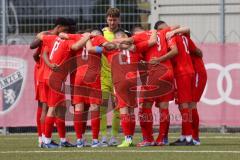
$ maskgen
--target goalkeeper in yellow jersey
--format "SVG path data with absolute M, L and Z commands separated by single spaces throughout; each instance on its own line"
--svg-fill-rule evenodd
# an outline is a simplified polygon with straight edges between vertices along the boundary
M 102 62 L 101 73 L 101 87 L 102 91 L 103 103 L 100 107 L 101 120 L 100 125 L 100 129 L 102 137 L 102 141 L 101 141 L 103 146 L 117 146 L 118 144 L 116 137 L 118 134 L 120 125 L 119 110 L 117 110 L 113 109 L 112 126 L 111 135 L 111 137 L 109 141 L 107 141 L 107 111 L 111 109 L 108 109 L 109 100 L 110 98 L 114 109 L 115 106 L 113 95 L 113 87 L 110 67 L 106 57 L 102 54 L 101 64 Z M 114 32 L 118 30 L 119 29 L 120 17 L 120 13 L 119 9 L 115 8 L 109 8 L 106 14 L 106 19 L 108 26 L 102 29 L 105 39 L 111 42 L 114 38 Z

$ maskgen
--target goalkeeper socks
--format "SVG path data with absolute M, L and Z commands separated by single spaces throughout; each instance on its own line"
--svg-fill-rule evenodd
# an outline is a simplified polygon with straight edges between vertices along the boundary
M 199 140 L 199 116 L 197 108 L 193 108 L 192 111 L 192 123 L 193 135 L 192 133 L 193 139 L 197 140 L 198 138 Z
M 45 132 L 44 136 L 45 134 L 45 139 L 48 139 L 52 137 L 53 127 L 54 127 L 55 117 L 50 117 L 46 116 L 45 121 Z
M 170 118 L 169 115 L 169 110 L 167 109 L 160 109 L 160 117 L 159 121 L 160 119 L 159 134 L 157 140 L 157 141 L 162 142 L 163 142 L 164 138 L 168 136 L 166 134 L 167 132 L 170 119 L 169 121 Z
M 37 128 L 38 136 L 41 137 L 43 132 L 42 131 L 40 118 L 41 118 L 42 111 L 42 107 L 38 106 L 37 109 L 37 117 L 36 115 Z
M 108 136 L 107 135 L 107 107 L 105 106 L 100 106 L 100 127 L 101 135 L 104 137 Z
M 99 111 L 91 111 L 91 122 L 92 136 L 93 139 L 98 139 L 100 127 L 100 119 L 99 115 L 100 115 Z
M 64 119 L 57 117 L 56 120 L 56 124 L 58 133 L 60 138 L 65 138 L 66 136 L 66 132 L 65 119 Z
M 112 129 L 111 134 L 113 137 L 117 137 L 118 133 L 119 133 L 120 123 L 120 115 L 119 117 L 120 113 L 119 110 L 115 109 L 113 111 L 112 125 Z
M 81 111 L 74 111 L 74 128 L 76 135 L 77 139 L 82 139 L 83 131 L 83 124 L 82 120 L 83 114 Z

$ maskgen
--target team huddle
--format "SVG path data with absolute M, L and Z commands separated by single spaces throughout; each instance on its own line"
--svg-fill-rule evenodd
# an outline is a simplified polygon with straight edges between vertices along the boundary
M 98 147 L 114 146 L 121 147 L 129 147 L 133 146 L 133 138 L 135 130 L 136 120 L 134 109 L 139 107 L 138 117 L 142 133 L 142 141 L 137 144 L 138 147 L 152 146 L 161 146 L 168 145 L 168 132 L 170 123 L 169 106 L 169 102 L 174 100 L 178 106 L 182 117 L 182 129 L 180 138 L 169 144 L 179 146 L 200 145 L 199 132 L 199 117 L 197 109 L 197 104 L 200 99 L 206 84 L 207 78 L 206 70 L 202 58 L 202 52 L 194 43 L 190 37 L 190 29 L 186 27 L 174 26 L 168 26 L 166 22 L 162 21 L 157 21 L 153 30 L 145 30 L 140 26 L 135 26 L 131 33 L 119 27 L 120 13 L 117 8 L 110 8 L 107 12 L 106 17 L 108 26 L 102 29 L 96 28 L 81 32 L 76 32 L 76 22 L 70 18 L 58 18 L 52 30 L 40 32 L 30 46 L 31 49 L 36 49 L 34 56 L 36 63 L 34 76 L 35 80 L 36 100 L 38 101 L 37 120 L 37 125 L 39 140 L 39 147 L 46 148 L 69 147 L 76 147 L 80 148 L 85 146 Z M 73 124 L 77 139 L 75 144 L 70 143 L 66 138 L 65 116 L 67 107 L 66 102 L 66 95 L 71 94 L 71 103 L 74 108 Z M 156 139 L 153 136 L 153 117 L 152 106 L 159 108 L 159 133 Z M 107 142 L 107 121 L 106 116 L 109 103 L 112 103 L 113 109 L 111 138 Z M 89 112 L 90 114 L 92 137 L 92 143 L 89 145 L 84 137 Z M 59 145 L 51 139 L 55 123 L 60 140 Z M 123 141 L 119 144 L 116 138 L 119 130 L 120 123 L 124 137 Z M 65 83 L 69 77 L 70 81 L 70 86 L 66 87 Z M 102 137 L 101 142 L 99 139 L 100 132 Z

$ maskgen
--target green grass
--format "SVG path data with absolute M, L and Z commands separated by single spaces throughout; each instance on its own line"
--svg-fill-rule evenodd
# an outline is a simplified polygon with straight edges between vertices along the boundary
M 223 134 L 209 133 L 205 133 L 201 135 L 201 146 L 179 147 L 168 146 L 160 147 L 150 147 L 140 148 L 134 147 L 121 149 L 113 147 L 101 148 L 93 149 L 89 147 L 80 149 L 78 148 L 45 149 L 37 148 L 37 139 L 35 135 L 31 134 L 14 134 L 7 136 L 0 135 L 0 160 L 68 160 L 134 160 L 154 160 L 158 159 L 163 160 L 165 159 L 170 160 L 189 160 L 187 159 L 196 160 L 219 160 L 223 159 L 230 160 L 240 159 L 240 134 Z M 173 141 L 177 138 L 178 134 L 169 134 L 170 141 Z M 140 134 L 136 134 L 134 138 L 136 144 L 140 139 Z M 75 136 L 71 133 L 69 137 L 71 141 L 75 141 Z M 56 134 L 53 138 L 57 139 Z

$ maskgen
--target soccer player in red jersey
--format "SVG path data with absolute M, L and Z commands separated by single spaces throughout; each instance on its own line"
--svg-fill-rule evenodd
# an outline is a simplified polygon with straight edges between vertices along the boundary
M 47 148 L 55 148 L 59 146 L 54 144 L 53 144 L 51 140 L 51 136 L 55 120 L 56 118 L 57 127 L 60 138 L 60 147 L 71 147 L 72 145 L 66 141 L 65 134 L 66 134 L 65 127 L 65 115 L 61 114 L 61 110 L 65 110 L 65 98 L 64 89 L 62 88 L 68 73 L 68 66 L 64 66 L 58 67 L 64 64 L 70 57 L 73 52 L 78 50 L 82 48 L 90 37 L 90 34 L 85 34 L 81 39 L 77 41 L 69 40 L 63 40 L 56 36 L 40 36 L 43 41 L 44 49 L 43 57 L 45 64 L 46 62 L 47 67 L 44 73 L 44 77 L 47 83 L 48 89 L 48 96 L 47 103 L 49 107 L 48 110 L 45 122 L 45 142 L 44 146 Z
M 38 102 L 38 106 L 36 119 L 37 123 L 37 129 L 39 138 L 38 143 L 39 141 L 39 147 L 43 146 L 42 145 L 42 142 L 44 138 L 44 130 L 45 126 L 44 125 L 44 121 L 47 110 L 46 101 L 46 97 L 47 97 L 44 91 L 44 87 L 43 83 L 44 81 L 42 77 L 43 77 L 43 72 L 45 65 L 41 56 L 42 56 L 43 49 L 42 46 L 42 41 L 36 37 L 34 41 L 30 44 L 30 49 L 37 49 L 33 56 L 36 62 L 34 69 L 34 82 L 36 95 L 35 98 Z M 59 34 L 61 32 L 65 31 L 68 27 L 67 19 L 60 17 L 55 22 L 55 26 L 52 30 L 40 32 L 42 34 L 49 35 L 47 34 L 55 35 Z
M 182 35 L 175 35 L 179 54 L 172 59 L 172 61 L 174 72 L 176 88 L 177 93 L 176 102 L 179 106 L 179 108 L 182 118 L 182 134 L 178 140 L 170 144 L 171 145 L 194 145 L 194 143 L 192 137 L 192 123 L 191 104 L 193 100 L 194 77 L 195 72 L 192 63 L 190 54 L 189 39 L 190 39 L 188 35 L 180 34 Z M 156 26 L 160 29 L 163 29 L 168 27 L 166 23 L 164 22 Z
M 73 85 L 74 85 L 73 90 L 73 95 L 74 115 L 74 125 L 77 136 L 77 142 L 76 144 L 78 148 L 84 147 L 83 135 L 84 125 L 83 115 L 84 113 L 84 103 L 90 104 L 91 121 L 92 133 L 92 147 L 100 147 L 101 143 L 98 140 L 100 125 L 99 105 L 102 103 L 101 90 L 100 76 L 101 62 L 101 55 L 91 52 L 86 45 L 82 50 L 80 50 L 76 53 L 78 66 L 75 73 Z M 103 45 L 107 42 L 103 36 L 101 30 L 95 29 L 91 32 L 91 36 L 95 36 L 87 43 L 92 43 L 91 48 L 94 44 L 94 46 L 99 46 Z M 78 35 L 68 35 L 70 39 L 74 38 Z
M 137 78 L 136 78 L 138 66 L 141 57 L 141 53 L 145 51 L 150 47 L 156 43 L 156 33 L 154 30 L 149 40 L 140 42 L 133 45 L 128 46 L 128 44 L 118 44 L 116 49 L 109 51 L 104 52 L 108 59 L 111 65 L 112 74 L 115 94 L 117 101 L 117 106 L 120 111 L 121 125 L 123 129 L 123 132 L 125 136 L 125 140 L 117 147 L 128 147 L 132 146 L 132 140 L 135 128 L 135 121 L 134 108 L 137 107 L 137 95 L 134 89 L 137 85 Z M 115 38 L 118 39 L 127 37 L 127 35 L 123 30 L 118 30 L 115 34 Z M 126 48 L 124 47 L 129 46 Z
M 194 71 L 190 55 L 190 51 L 188 43 L 189 43 L 188 38 L 186 35 L 176 35 L 177 44 L 179 52 L 179 55 L 173 58 L 172 63 L 173 63 L 175 79 L 176 83 L 176 88 L 177 94 L 176 101 L 179 106 L 179 109 L 182 116 L 182 135 L 179 140 L 175 142 L 171 144 L 175 145 L 193 145 L 192 134 L 192 126 L 191 121 L 192 123 L 191 115 L 190 104 L 192 101 L 193 90 L 194 82 Z
M 169 120 L 168 102 L 173 100 L 173 72 L 171 63 L 169 59 L 174 56 L 177 52 L 176 45 L 173 38 L 173 40 L 166 41 L 166 33 L 171 29 L 175 29 L 179 27 L 173 27 L 166 30 L 158 31 L 158 39 L 157 43 L 146 52 L 144 56 L 145 60 L 151 63 L 155 64 L 161 62 L 161 65 L 158 66 L 154 65 L 149 65 L 149 73 L 153 73 L 148 75 L 148 81 L 147 86 L 152 86 L 150 85 L 156 86 L 160 85 L 161 90 L 157 94 L 155 93 L 149 96 L 145 96 L 142 100 L 140 98 L 140 105 L 141 107 L 139 111 L 140 126 L 141 126 L 143 137 L 143 141 L 138 144 L 139 147 L 145 146 L 149 146 L 154 145 L 154 139 L 152 135 L 153 129 L 152 130 L 153 120 L 152 112 L 151 108 L 154 102 L 156 102 L 156 106 L 159 107 L 160 113 L 160 122 L 159 135 L 156 141 L 156 145 L 164 145 L 168 143 L 167 140 L 168 130 L 170 121 Z M 138 27 L 135 33 L 136 33 L 133 37 L 128 40 L 131 41 L 138 42 L 144 40 L 149 39 L 150 31 L 143 32 L 145 31 Z M 181 28 L 176 31 L 179 32 L 186 32 L 187 29 Z M 164 69 L 166 70 L 166 74 L 163 73 Z M 167 52 L 169 47 L 171 52 Z M 162 64 L 166 67 L 161 67 Z
M 88 113 L 90 106 L 90 104 L 89 103 L 85 103 L 84 106 L 84 110 L 83 114 L 80 115 L 78 110 L 75 109 L 74 111 L 74 126 L 77 137 L 78 140 L 76 141 L 79 142 L 81 138 L 81 146 L 85 146 L 86 147 L 91 146 L 87 141 L 87 139 L 82 137 L 85 134 L 87 122 L 88 117 Z M 71 103 L 74 108 L 75 108 L 75 105 L 73 103 L 74 97 L 74 93 L 75 81 L 77 70 L 77 60 L 81 60 L 81 56 L 77 55 L 76 56 L 77 52 L 76 52 L 75 51 L 72 61 L 71 59 L 72 64 L 70 68 L 70 77 L 71 95 Z M 59 37 L 66 40 L 73 40 L 75 41 L 82 37 L 82 35 L 80 34 L 74 34 L 75 32 L 72 34 L 70 34 L 64 33 L 63 32 L 59 34 Z M 79 51 L 78 51 L 79 54 L 81 52 Z M 81 118 L 81 123 L 80 120 L 80 116 Z M 76 146 L 79 147 L 79 145 Z M 78 94 L 80 94 L 79 92 Z M 76 143 L 78 144 L 80 143 Z
M 143 119 L 142 126 L 143 135 L 145 136 L 143 141 L 138 144 L 138 146 L 146 146 L 153 145 L 154 140 L 152 134 L 153 130 L 152 127 L 153 123 L 152 110 L 151 110 L 153 103 L 159 108 L 160 116 L 160 120 L 159 135 L 156 141 L 156 145 L 163 145 L 167 142 L 164 141 L 167 136 L 168 129 L 169 123 L 169 110 L 168 112 L 169 101 L 173 100 L 173 71 L 170 59 L 178 53 L 178 51 L 174 39 L 167 41 L 165 37 L 167 32 L 171 29 L 166 30 L 158 31 L 157 35 L 158 39 L 157 44 L 150 48 L 145 54 L 145 60 L 154 65 L 149 65 L 149 72 L 156 73 L 149 75 L 148 79 L 150 79 L 147 85 L 158 85 L 163 82 L 165 82 L 165 87 L 161 89 L 163 93 L 159 92 L 159 95 L 152 95 L 152 97 L 146 97 L 142 100 L 140 104 L 141 108 L 140 113 L 140 122 L 143 117 Z M 164 75 L 160 72 L 158 73 L 156 72 L 162 69 L 158 67 L 159 62 L 161 66 L 164 66 L 166 70 Z M 139 40 L 143 38 L 141 33 L 137 34 L 133 37 L 135 41 Z M 147 34 L 145 34 L 145 35 L 147 39 Z
M 199 132 L 199 116 L 197 108 L 197 103 L 199 102 L 205 88 L 207 80 L 207 74 L 202 57 L 202 51 L 198 48 L 196 46 L 189 36 L 189 47 L 190 49 L 192 62 L 195 73 L 194 78 L 193 97 L 192 103 L 190 103 L 190 105 L 192 112 L 192 128 L 193 132 L 192 137 L 193 135 L 193 141 L 195 145 L 200 145 Z
M 189 51 L 193 67 L 194 73 L 193 83 L 192 90 L 192 101 L 189 105 L 190 111 L 191 120 L 192 128 L 192 132 L 193 144 L 196 145 L 200 145 L 199 132 L 199 117 L 197 109 L 197 103 L 200 99 L 205 87 L 207 79 L 207 75 L 205 67 L 202 58 L 202 53 L 200 49 L 196 47 L 196 46 L 190 37 L 190 30 L 186 35 L 182 35 L 181 34 L 184 45 L 185 50 L 189 49 Z M 179 140 L 176 142 L 180 142 L 181 145 L 181 140 L 182 140 L 184 144 L 184 141 L 185 136 L 181 136 Z M 173 32 L 169 32 L 167 36 L 170 37 L 176 33 Z M 181 61 L 186 63 L 186 59 L 187 60 L 189 65 L 189 59 L 189 55 L 188 57 Z M 183 135 L 184 135 L 184 129 L 182 134 Z M 189 66 L 188 69 L 190 68 Z

